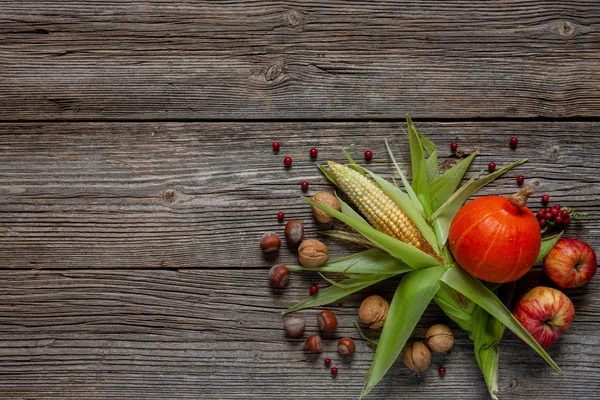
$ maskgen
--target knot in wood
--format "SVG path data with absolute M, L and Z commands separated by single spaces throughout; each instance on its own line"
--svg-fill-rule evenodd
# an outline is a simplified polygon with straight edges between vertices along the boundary
M 301 14 L 295 11 L 291 11 L 288 15 L 287 18 L 288 22 L 291 27 L 299 26 L 302 22 L 302 18 Z
M 172 189 L 167 189 L 163 194 L 163 198 L 166 202 L 170 203 L 174 203 L 177 199 L 177 194 L 176 190 Z
M 277 64 L 272 64 L 267 70 L 265 74 L 265 78 L 267 82 L 269 82 L 273 81 L 279 77 L 283 71 L 281 65 Z
M 559 23 L 559 34 L 564 37 L 567 37 L 572 36 L 575 30 L 574 26 L 568 21 L 563 21 Z

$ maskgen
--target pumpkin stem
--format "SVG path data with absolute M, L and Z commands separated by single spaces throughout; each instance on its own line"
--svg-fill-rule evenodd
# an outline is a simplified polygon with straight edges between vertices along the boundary
M 511 203 L 519 207 L 523 207 L 525 206 L 528 199 L 534 192 L 531 188 L 526 187 L 522 189 L 517 193 L 512 194 L 509 199 L 510 199 Z

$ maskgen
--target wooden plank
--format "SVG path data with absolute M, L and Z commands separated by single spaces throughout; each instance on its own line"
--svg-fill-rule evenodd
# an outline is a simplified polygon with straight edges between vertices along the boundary
M 91 1 L 3 1 L 0 6 L 0 120 L 46 119 L 210 119 L 300 118 L 304 119 L 397 117 L 407 112 L 416 117 L 587 117 L 600 115 L 600 66 L 599 47 L 600 9 L 594 1 L 511 1 L 489 2 L 357 1 L 277 1 L 183 2 L 174 0 L 117 2 Z
M 318 162 L 344 159 L 340 148 L 345 145 L 358 160 L 367 146 L 375 152 L 370 168 L 389 177 L 393 169 L 385 153 L 383 139 L 389 136 L 405 168 L 409 160 L 406 140 L 397 123 L 91 123 L 66 124 L 10 123 L 0 125 L 0 266 L 6 268 L 118 268 L 263 267 L 265 263 L 258 246 L 261 235 L 268 231 L 283 232 L 283 224 L 276 220 L 277 211 L 286 212 L 287 219 L 298 218 L 305 222 L 307 235 L 315 238 L 317 230 L 310 209 L 301 199 L 300 181 L 307 180 L 311 184 L 308 194 L 333 188 L 322 177 L 307 153 L 314 145 L 320 150 Z M 600 247 L 600 233 L 596 223 L 600 214 L 600 183 L 595 156 L 600 150 L 600 123 L 436 123 L 418 124 L 422 131 L 439 144 L 441 164 L 456 162 L 449 149 L 449 143 L 456 139 L 463 150 L 481 150 L 467 177 L 472 177 L 492 160 L 500 166 L 524 157 L 531 161 L 483 190 L 483 194 L 509 194 L 518 189 L 514 178 L 521 173 L 527 177 L 526 182 L 541 194 L 548 193 L 552 200 L 590 214 L 588 221 L 574 222 L 567 232 Z M 288 264 L 295 261 L 294 253 L 284 246 L 277 259 Z M 344 254 L 345 248 L 325 238 L 333 256 Z M 518 136 L 521 144 L 515 151 L 508 147 L 509 136 Z M 283 167 L 282 158 L 289 153 L 295 161 L 289 171 Z M 280 140 L 282 147 L 278 155 L 271 150 L 271 140 Z M 531 199 L 531 208 L 540 207 L 539 201 Z
M 325 353 L 313 359 L 301 351 L 302 339 L 285 338 L 281 325 L 281 310 L 307 295 L 309 283 L 318 282 L 316 274 L 294 275 L 287 289 L 274 293 L 267 284 L 267 270 L 236 271 L 232 270 L 138 270 L 4 271 L 0 286 L 0 398 L 114 398 L 143 399 L 178 398 L 345 399 L 358 397 L 366 371 L 373 357 L 374 349 L 361 339 L 352 325 L 361 299 L 373 290 L 391 300 L 395 282 L 382 284 L 362 294 L 352 295 L 341 304 L 331 308 L 338 313 L 340 329 L 325 338 Z M 511 334 L 506 335 L 501 352 L 499 384 L 502 399 L 534 399 L 595 398 L 600 385 L 597 362 L 600 348 L 597 334 L 599 327 L 600 281 L 596 279 L 587 287 L 568 291 L 577 309 L 577 317 L 571 328 L 549 351 L 566 373 L 562 377 Z M 436 398 L 482 399 L 486 397 L 486 389 L 475 362 L 470 341 L 456 326 L 452 325 L 457 337 L 455 348 L 448 354 L 433 354 L 433 367 L 417 377 L 399 362 L 368 398 L 374 399 L 395 398 L 427 399 Z M 337 337 L 349 336 L 357 340 L 357 352 L 351 361 L 342 361 L 335 350 Z M 415 332 L 415 338 L 422 338 L 427 327 L 436 322 L 449 322 L 433 305 L 426 313 Z M 307 319 L 307 335 L 316 331 L 316 309 L 301 312 Z M 329 356 L 341 370 L 334 381 L 322 363 Z M 442 379 L 437 375 L 437 368 L 443 364 L 449 373 Z

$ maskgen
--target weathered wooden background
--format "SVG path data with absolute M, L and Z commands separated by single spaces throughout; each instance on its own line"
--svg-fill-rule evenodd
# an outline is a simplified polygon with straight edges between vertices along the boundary
M 340 159 L 343 145 L 358 158 L 367 147 L 376 153 L 370 167 L 384 175 L 392 172 L 383 147 L 383 138 L 390 138 L 406 166 L 408 149 L 400 129 L 404 113 L 411 113 L 421 130 L 440 145 L 440 163 L 453 159 L 447 146 L 454 140 L 481 153 L 469 172 L 470 177 L 492 160 L 501 165 L 525 156 L 530 161 L 481 192 L 507 194 L 515 189 L 514 176 L 526 175 L 526 183 L 559 202 L 590 214 L 570 227 L 567 235 L 585 240 L 600 250 L 600 172 L 596 155 L 600 152 L 600 4 L 596 1 L 351 1 L 127 1 L 4 1 L 0 1 L 0 336 L 0 398 L 179 398 L 336 399 L 357 398 L 374 350 L 353 328 L 357 304 L 368 293 L 377 292 L 391 298 L 395 282 L 382 284 L 332 307 L 339 315 L 340 329 L 325 340 L 326 353 L 315 361 L 301 351 L 302 341 L 284 338 L 280 312 L 307 294 L 310 283 L 326 284 L 313 274 L 297 274 L 284 292 L 272 292 L 266 279 L 270 262 L 261 256 L 257 241 L 265 230 L 283 231 L 274 215 L 280 210 L 305 222 L 308 236 L 318 237 L 309 209 L 300 199 L 299 181 L 309 180 L 312 192 L 330 189 L 307 155 L 311 146 L 319 147 L 319 160 Z M 600 278 L 586 287 L 568 291 L 578 311 L 574 325 L 549 351 L 566 373 L 561 377 L 508 332 L 501 351 L 499 384 L 502 399 L 600 398 Z M 457 329 L 457 344 L 450 354 L 433 356 L 434 368 L 416 377 L 399 362 L 368 398 L 377 399 L 482 399 L 488 396 L 466 336 Z M 350 362 L 340 360 L 335 351 L 335 337 L 355 337 L 359 350 Z M 418 338 L 431 323 L 448 320 L 431 306 L 414 334 Z M 325 355 L 333 358 L 341 373 L 334 381 L 321 363 Z M 356 249 L 326 239 L 335 257 Z M 293 251 L 283 247 L 277 261 L 295 263 Z M 316 329 L 315 310 L 304 311 L 311 332 Z M 286 153 L 294 157 L 294 167 L 285 171 L 281 160 Z M 514 151 L 506 146 L 509 136 L 518 136 L 521 145 Z M 271 141 L 282 142 L 280 153 L 271 152 Z M 441 364 L 449 371 L 443 379 L 436 372 Z

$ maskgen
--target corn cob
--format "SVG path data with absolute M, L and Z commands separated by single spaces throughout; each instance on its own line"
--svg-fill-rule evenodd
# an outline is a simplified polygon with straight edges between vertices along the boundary
M 366 177 L 358 172 L 343 165 L 330 161 L 328 165 L 337 185 L 341 188 L 374 228 L 405 243 L 409 244 L 439 259 L 439 257 L 414 224 L 397 204 L 374 183 Z

